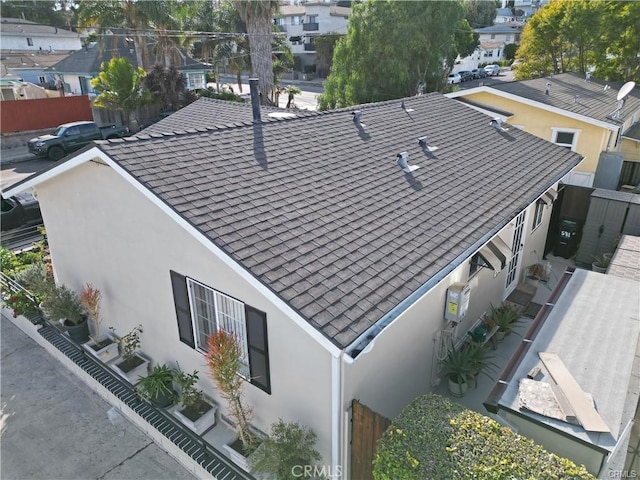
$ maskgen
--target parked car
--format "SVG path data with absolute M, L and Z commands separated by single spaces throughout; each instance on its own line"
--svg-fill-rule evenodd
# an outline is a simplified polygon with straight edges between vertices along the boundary
M 461 71 L 459 72 L 458 72 L 461 78 L 462 83 L 463 82 L 475 79 L 471 71 Z
M 482 68 L 476 68 L 471 71 L 472 74 L 474 79 L 476 79 L 485 78 L 487 75 L 484 69 Z
M 27 225 L 32 225 L 42 223 L 42 217 L 38 201 L 31 193 L 23 193 L 6 199 L 1 196 L 0 230 L 5 231 Z
M 500 66 L 495 64 L 491 64 L 484 67 L 485 73 L 489 76 L 498 76 L 500 72 Z
M 459 84 L 461 81 L 461 76 L 457 73 L 452 73 L 448 75 L 447 82 L 449 84 Z
M 118 127 L 114 125 L 103 127 L 98 127 L 96 123 L 88 121 L 81 121 L 60 125 L 51 135 L 43 135 L 28 141 L 28 151 L 36 156 L 47 157 L 52 160 L 59 160 L 67 154 L 83 147 L 95 140 L 118 138 L 126 136 L 130 133 L 126 127 Z

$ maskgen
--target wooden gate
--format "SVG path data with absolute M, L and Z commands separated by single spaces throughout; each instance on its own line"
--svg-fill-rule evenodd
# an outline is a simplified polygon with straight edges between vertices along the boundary
M 372 462 L 375 457 L 377 443 L 390 424 L 390 420 L 383 416 L 373 411 L 366 406 L 354 399 L 352 402 L 352 415 L 351 470 L 350 477 L 359 480 L 373 480 L 372 467 Z

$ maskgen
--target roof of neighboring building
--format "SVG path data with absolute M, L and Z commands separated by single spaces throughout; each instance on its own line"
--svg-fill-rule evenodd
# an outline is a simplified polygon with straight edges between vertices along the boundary
M 11 36 L 28 34 L 34 36 L 53 36 L 79 38 L 80 34 L 57 27 L 42 25 L 31 21 L 15 18 L 2 18 L 0 21 L 0 29 L 1 35 L 11 35 Z
M 360 106 L 362 127 L 353 122 L 352 108 L 257 124 L 247 121 L 205 131 L 192 129 L 183 134 L 140 134 L 129 139 L 96 142 L 101 150 L 306 319 L 335 344 L 345 348 L 403 301 L 414 302 L 412 297 L 463 263 L 512 219 L 581 161 L 580 155 L 514 128 L 505 133 L 490 126 L 489 117 L 435 93 L 404 99 L 405 110 L 399 100 Z M 407 174 L 395 163 L 398 152 L 409 152 L 408 163 L 421 168 Z M 430 145 L 439 147 L 434 153 L 425 153 L 417 140 L 427 134 Z M 195 111 L 204 104 L 192 104 Z
M 623 235 L 615 251 L 608 268 L 607 274 L 623 278 L 631 279 L 640 282 L 640 236 Z
M 496 11 L 497 16 L 510 17 L 515 17 L 515 16 L 511 10 L 510 8 L 497 8 Z
M 501 91 L 574 113 L 609 123 L 621 123 L 611 119 L 611 114 L 615 111 L 617 102 L 616 97 L 623 82 L 609 82 L 591 77 L 587 82 L 584 74 L 572 73 L 564 73 L 547 77 L 510 82 L 500 82 L 492 85 L 488 88 Z M 637 85 L 626 98 L 620 114 L 620 121 L 624 121 L 640 108 L 640 89 Z M 551 83 L 549 96 L 545 94 L 547 82 Z M 606 84 L 611 88 L 604 89 Z M 579 96 L 577 103 L 575 95 Z
M 134 44 L 127 42 L 124 35 L 118 34 L 104 36 L 101 42 L 95 42 L 88 45 L 86 47 L 71 54 L 66 58 L 53 65 L 50 69 L 62 74 L 75 74 L 96 75 L 100 72 L 102 63 L 107 62 L 113 58 L 125 58 L 136 67 L 138 66 Z M 180 71 L 189 70 L 210 70 L 209 66 L 205 65 L 190 57 L 182 54 L 182 61 L 180 65 L 175 65 Z M 162 62 L 161 56 L 153 54 L 153 45 L 149 45 L 149 57 L 151 60 L 151 66 L 157 62 Z
M 52 52 L 36 52 L 1 52 L 0 61 L 8 68 L 18 68 L 23 69 L 27 68 L 44 69 L 52 66 L 69 56 L 73 51 L 68 51 L 62 52 L 58 51 Z
M 480 28 L 474 29 L 474 31 L 480 34 L 508 34 L 521 33 L 523 26 L 521 25 L 497 24 L 491 26 Z
M 625 132 L 623 133 L 623 137 L 629 138 L 631 139 L 640 141 L 640 122 L 636 122 Z
M 188 129 L 201 129 L 214 128 L 218 126 L 230 125 L 240 122 L 251 122 L 253 118 L 252 105 L 248 102 L 233 102 L 203 97 L 194 102 L 187 108 L 183 108 L 154 124 L 146 128 L 140 133 L 145 135 L 163 133 L 183 132 Z M 280 108 L 261 106 L 261 113 L 262 121 L 284 115 L 298 116 L 317 115 L 315 111 L 291 110 L 284 110 Z
M 640 391 L 636 358 L 639 346 L 640 324 L 638 309 L 640 302 L 640 285 L 635 281 L 576 268 L 562 291 L 526 352 L 497 402 L 500 407 L 513 411 L 539 424 L 607 451 L 613 450 L 625 426 L 633 417 Z M 527 377 L 527 373 L 536 367 L 541 367 L 541 373 L 535 378 L 542 382 L 554 383 L 538 355 L 539 351 L 556 353 L 584 392 L 591 395 L 598 412 L 611 431 L 606 433 L 588 432 L 580 425 L 575 425 L 520 408 L 519 397 L 519 380 Z

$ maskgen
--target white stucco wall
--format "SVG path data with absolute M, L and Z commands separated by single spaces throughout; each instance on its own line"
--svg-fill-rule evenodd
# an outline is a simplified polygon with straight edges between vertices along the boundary
M 272 392 L 271 396 L 247 382 L 245 390 L 246 402 L 254 408 L 254 425 L 264 431 L 280 417 L 288 421 L 297 421 L 312 428 L 318 436 L 317 446 L 327 465 L 331 459 L 331 358 L 329 353 L 291 320 L 159 209 L 109 167 L 91 161 L 37 187 L 37 192 L 47 230 L 55 272 L 58 280 L 78 290 L 88 281 L 103 292 L 103 329 L 113 326 L 122 335 L 139 323 L 143 326 L 142 351 L 153 359 L 154 364 L 179 362 L 181 370 L 189 372 L 196 369 L 200 372 L 200 386 L 217 400 L 226 414 L 226 405 L 218 396 L 207 372 L 202 354 L 179 341 L 169 270 L 173 270 L 204 283 L 267 313 L 270 369 Z
M 83 47 L 79 37 L 49 35 L 45 36 L 34 33 L 25 33 L 20 35 L 6 34 L 1 36 L 2 50 L 33 51 L 66 51 L 79 50 Z M 32 47 L 28 43 L 27 38 L 31 38 L 33 42 Z

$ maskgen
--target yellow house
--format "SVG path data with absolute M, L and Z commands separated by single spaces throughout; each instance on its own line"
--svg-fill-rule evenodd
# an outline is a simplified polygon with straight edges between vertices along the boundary
M 621 93 L 622 83 L 607 82 L 572 72 L 547 77 L 514 82 L 505 82 L 463 90 L 447 94 L 451 98 L 455 98 L 477 109 L 491 114 L 511 125 L 539 137 L 571 149 L 584 157 L 584 161 L 563 179 L 564 183 L 578 186 L 612 188 L 640 184 L 640 89 L 633 85 L 627 94 Z

